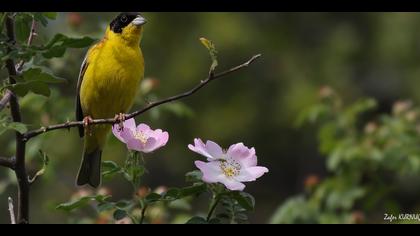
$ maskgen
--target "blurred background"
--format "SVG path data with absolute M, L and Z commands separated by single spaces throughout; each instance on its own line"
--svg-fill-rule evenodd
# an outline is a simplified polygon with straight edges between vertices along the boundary
M 142 106 L 145 102 L 177 94 L 191 88 L 207 75 L 210 62 L 208 52 L 199 41 L 199 37 L 206 37 L 214 42 L 218 51 L 219 71 L 240 64 L 255 54 L 262 53 L 262 58 L 246 69 L 214 82 L 193 96 L 176 103 L 162 106 L 136 118 L 137 122 L 146 122 L 153 128 L 160 128 L 170 133 L 170 139 L 167 146 L 146 157 L 148 173 L 143 182 L 153 189 L 162 186 L 185 186 L 184 173 L 195 169 L 193 162 L 200 157 L 186 148 L 196 137 L 213 140 L 225 147 L 238 142 L 255 147 L 260 165 L 268 167 L 270 172 L 254 182 L 248 184 L 245 190 L 256 197 L 256 209 L 250 216 L 250 223 L 268 223 L 278 207 L 287 199 L 305 191 L 305 182 L 322 180 L 330 175 L 325 166 L 325 157 L 319 153 L 316 127 L 308 126 L 299 127 L 295 125 L 300 112 L 316 102 L 321 86 L 330 85 L 342 98 L 345 104 L 361 97 L 372 97 L 378 101 L 377 113 L 389 113 L 395 101 L 405 98 L 419 104 L 420 72 L 420 14 L 414 13 L 144 13 L 147 22 L 141 44 L 146 63 L 145 80 L 142 86 L 145 96 L 139 96 L 133 110 Z M 44 176 L 33 185 L 31 196 L 31 216 L 33 223 L 51 223 L 70 222 L 68 214 L 55 210 L 57 204 L 68 201 L 75 192 L 79 191 L 74 184 L 81 157 L 82 142 L 79 138 L 76 129 L 51 132 L 30 141 L 27 146 L 28 160 L 31 174 L 39 168 L 38 153 L 39 148 L 49 156 L 50 163 Z M 69 49 L 63 57 L 45 62 L 55 74 L 66 79 L 67 83 L 53 86 L 51 99 L 31 94 L 22 99 L 24 121 L 32 128 L 74 119 L 74 99 L 79 68 L 87 49 Z M 116 13 L 59 13 L 58 17 L 46 27 L 39 27 L 39 42 L 57 33 L 77 37 L 86 35 L 98 39 L 104 35 L 104 30 Z M 7 196 L 16 197 L 13 174 L 2 168 L 0 172 L 0 223 L 8 223 Z M 103 183 L 104 189 L 115 198 L 130 198 L 131 187 L 122 177 Z M 122 143 L 110 136 L 103 155 L 104 159 L 123 163 L 126 150 Z M 401 209 L 418 209 L 420 193 L 414 190 L 418 182 L 406 182 L 411 192 L 398 198 Z M 0 135 L 0 157 L 13 155 L 14 142 L 12 133 Z M 373 221 L 381 221 L 388 208 L 381 208 Z M 206 211 L 207 206 L 198 203 L 194 211 Z M 81 216 L 93 214 L 87 211 L 79 212 Z

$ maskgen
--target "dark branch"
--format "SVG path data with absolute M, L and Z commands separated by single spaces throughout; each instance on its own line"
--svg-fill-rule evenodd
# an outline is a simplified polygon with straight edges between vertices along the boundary
M 23 140 L 23 135 L 17 131 L 15 132 L 16 142 L 16 159 L 14 167 L 15 174 L 18 181 L 18 211 L 17 222 L 20 224 L 24 224 L 29 222 L 29 183 L 28 181 L 25 163 L 25 143 Z M 20 108 L 17 97 L 11 92 L 11 97 L 9 102 L 11 111 L 12 118 L 14 122 L 22 122 Z M 7 16 L 5 24 L 6 24 L 6 32 L 8 39 L 9 43 L 13 44 L 16 43 L 14 28 L 14 20 L 12 16 Z M 6 67 L 8 71 L 9 75 L 9 81 L 11 85 L 16 83 L 15 77 L 17 76 L 16 66 L 12 58 L 6 59 Z M 9 54 L 12 49 L 8 46 L 7 51 Z
M 14 168 L 14 164 L 15 164 L 13 159 L 11 158 L 0 157 L 0 166 L 8 167 L 9 168 L 13 170 Z
M 130 114 L 126 115 L 126 120 L 137 116 L 155 107 L 187 97 L 192 95 L 202 88 L 210 82 L 223 77 L 249 66 L 252 63 L 262 55 L 260 54 L 255 55 L 250 59 L 242 64 L 220 73 L 216 74 L 211 73 L 206 79 L 201 81 L 200 83 L 190 90 L 186 92 L 155 102 L 150 103 L 143 108 Z M 23 135 L 25 142 L 32 138 L 39 135 L 53 130 L 62 129 L 68 129 L 72 127 L 77 127 L 83 125 L 83 121 L 73 121 L 59 124 L 39 128 L 35 130 L 29 131 Z M 114 118 L 110 118 L 108 119 L 96 119 L 90 122 L 89 121 L 89 125 L 104 124 L 114 124 L 118 121 Z
M 0 111 L 4 109 L 9 102 L 11 98 L 12 94 L 9 90 L 6 90 L 6 91 L 0 101 Z

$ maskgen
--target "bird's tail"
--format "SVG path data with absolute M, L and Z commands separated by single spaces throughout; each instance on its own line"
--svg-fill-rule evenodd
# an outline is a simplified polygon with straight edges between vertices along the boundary
M 98 148 L 93 151 L 89 152 L 85 148 L 84 152 L 81 165 L 77 176 L 77 185 L 80 186 L 87 184 L 88 184 L 93 187 L 96 188 L 100 185 L 101 179 L 101 157 L 102 151 Z
M 102 148 L 104 145 L 108 131 L 111 128 L 105 127 L 99 127 L 90 127 L 92 132 L 85 134 L 83 157 L 79 170 L 76 183 L 79 186 L 87 184 L 95 188 L 99 186 L 101 182 L 101 162 Z

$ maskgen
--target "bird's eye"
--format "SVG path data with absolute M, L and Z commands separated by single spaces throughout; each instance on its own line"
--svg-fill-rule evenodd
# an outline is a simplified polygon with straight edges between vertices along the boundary
M 125 23 L 128 19 L 127 18 L 124 14 L 121 18 L 121 22 Z

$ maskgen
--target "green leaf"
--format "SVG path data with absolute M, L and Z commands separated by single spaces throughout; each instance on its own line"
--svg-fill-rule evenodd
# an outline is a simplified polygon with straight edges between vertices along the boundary
M 64 54 L 66 50 L 66 48 L 61 46 L 55 46 L 49 49 L 49 50 L 42 54 L 45 58 L 50 59 L 56 57 L 62 57 Z
M 116 174 L 120 173 L 122 170 L 122 168 L 118 166 L 115 162 L 111 161 L 103 161 L 102 164 L 102 176 L 105 178 L 110 178 Z
M 112 202 L 104 202 L 106 203 L 102 203 L 98 204 L 97 208 L 98 212 L 108 211 L 109 210 L 113 209 L 115 206 L 116 205 Z
M 201 43 L 208 49 L 212 62 L 211 66 L 210 67 L 210 73 L 212 73 L 214 71 L 218 64 L 217 57 L 217 51 L 213 42 L 207 39 L 202 37 L 203 38 L 200 38 Z
M 211 221 L 210 219 L 208 223 L 211 224 L 221 224 L 221 219 L 216 218 L 212 218 Z
M 77 38 L 71 38 L 66 36 L 62 34 L 57 34 L 43 47 L 37 49 L 45 51 L 41 54 L 47 59 L 55 57 L 59 57 L 63 56 L 67 48 L 83 48 L 91 45 L 95 40 L 95 39 L 89 37 Z
M 55 76 L 45 71 L 41 68 L 35 67 L 36 68 L 31 68 L 23 72 L 21 77 L 18 77 L 18 83 L 6 86 L 4 87 L 9 89 L 16 93 L 17 95 L 22 97 L 26 95 L 30 91 L 36 94 L 43 95 L 48 97 L 50 94 L 50 90 L 47 84 L 55 83 L 59 83 L 67 81 L 63 79 Z
M 254 210 L 255 204 L 255 200 L 253 196 L 245 192 L 234 192 L 232 197 L 237 201 L 240 206 L 249 211 Z
M 26 132 L 27 132 L 27 128 L 25 124 L 18 122 L 9 122 L 11 123 L 6 123 L 5 125 L 7 129 L 12 129 L 22 134 Z
M 186 224 L 207 224 L 208 222 L 203 217 L 195 216 L 193 217 L 186 222 Z
M 116 210 L 115 210 L 113 214 L 113 218 L 116 220 L 120 220 L 127 216 L 127 212 L 124 210 L 118 209 Z
M 56 19 L 57 15 L 57 13 L 55 12 L 43 12 L 42 14 L 49 19 L 54 20 Z
M 202 193 L 206 191 L 207 190 L 207 186 L 204 184 L 202 183 L 187 187 L 181 189 L 181 194 L 180 192 L 181 197 L 184 197 L 192 195 L 197 195 Z
M 98 195 L 94 196 L 88 196 L 82 197 L 76 200 L 70 202 L 59 204 L 55 209 L 62 210 L 69 212 L 73 210 L 84 206 L 88 204 L 89 202 L 94 201 L 95 201 L 101 204 L 105 203 L 106 201 L 110 196 L 108 195 Z
M 148 194 L 145 198 L 146 204 L 147 204 L 158 201 L 161 199 L 161 195 L 157 193 L 151 192 L 153 193 Z
M 163 197 L 166 200 L 175 200 L 179 198 L 181 190 L 177 188 L 171 188 L 167 190 Z
M 48 22 L 47 17 L 44 13 L 40 12 L 35 12 L 34 11 L 33 16 L 36 21 L 41 23 L 44 27 L 47 26 Z M 52 16 L 51 14 L 50 16 Z M 48 16 L 48 13 L 47 14 Z
M 186 182 L 201 182 L 202 178 L 202 172 L 198 170 L 196 170 L 186 173 L 185 178 L 186 176 Z
M 41 95 L 48 97 L 50 96 L 51 92 L 47 84 L 43 83 L 39 81 L 35 81 L 32 83 L 27 84 L 29 90 L 36 94 Z
M 21 42 L 26 42 L 26 41 L 29 36 L 31 28 L 30 23 L 32 19 L 29 15 L 25 14 L 18 14 L 15 18 L 15 31 L 16 39 Z
M 115 205 L 116 207 L 120 209 L 128 207 L 131 203 L 130 201 L 125 200 L 122 200 L 118 201 Z

